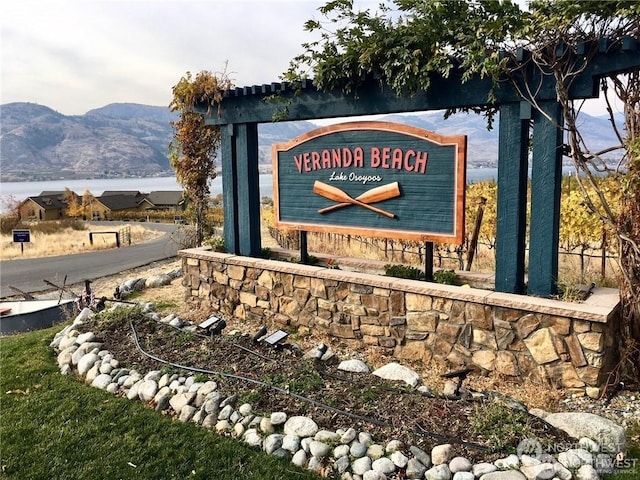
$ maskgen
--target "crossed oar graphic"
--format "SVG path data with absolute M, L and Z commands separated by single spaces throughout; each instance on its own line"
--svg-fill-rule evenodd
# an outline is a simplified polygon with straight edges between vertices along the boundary
M 321 214 L 350 205 L 357 205 L 390 218 L 395 218 L 395 214 L 373 206 L 368 204 L 379 202 L 396 197 L 401 195 L 398 182 L 395 182 L 368 190 L 354 199 L 342 190 L 334 186 L 329 185 L 319 181 L 314 181 L 313 192 L 321 196 L 340 203 L 318 210 Z

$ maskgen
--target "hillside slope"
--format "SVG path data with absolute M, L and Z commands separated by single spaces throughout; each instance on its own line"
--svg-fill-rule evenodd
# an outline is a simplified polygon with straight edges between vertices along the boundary
M 0 106 L 0 181 L 33 181 L 37 180 L 172 176 L 173 172 L 169 164 L 167 150 L 173 134 L 171 121 L 178 117 L 166 107 L 124 103 L 111 104 L 77 116 L 67 116 L 41 105 L 29 103 L 8 103 Z M 470 114 L 457 114 L 444 121 L 443 112 L 427 112 L 422 114 L 388 115 L 379 119 L 408 124 L 446 135 L 461 134 L 468 136 L 468 167 L 495 167 L 497 163 L 498 145 L 497 121 L 494 130 L 487 130 L 485 121 L 481 116 Z M 317 127 L 314 123 L 306 121 L 265 124 L 259 126 L 259 161 L 262 171 L 268 171 L 271 164 L 271 144 L 290 140 Z M 583 133 L 595 151 L 616 144 L 607 119 L 584 115 Z

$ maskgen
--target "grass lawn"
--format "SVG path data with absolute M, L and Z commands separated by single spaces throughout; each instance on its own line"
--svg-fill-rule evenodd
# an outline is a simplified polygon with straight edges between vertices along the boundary
M 49 329 L 0 339 L 0 478 L 25 480 L 46 479 L 176 479 L 318 479 L 314 474 L 297 468 L 292 463 L 250 448 L 243 443 L 216 434 L 194 424 L 184 424 L 160 414 L 138 402 L 115 396 L 59 374 L 53 352 L 48 345 L 61 326 Z

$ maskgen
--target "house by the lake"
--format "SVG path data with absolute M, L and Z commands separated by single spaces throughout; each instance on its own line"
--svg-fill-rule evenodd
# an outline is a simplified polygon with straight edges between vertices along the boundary
M 23 220 L 58 220 L 66 217 L 65 211 L 67 207 L 67 203 L 64 198 L 66 192 L 50 191 L 42 191 L 39 196 L 29 197 L 20 204 L 19 209 L 20 218 Z M 73 195 L 77 195 L 72 192 Z
M 100 197 L 91 197 L 83 215 L 83 219 L 107 220 L 115 214 L 120 214 L 128 212 L 159 211 L 169 211 L 176 215 L 181 214 L 186 206 L 184 191 L 157 191 L 146 193 L 135 191 L 105 191 Z M 25 220 L 37 221 L 42 220 L 58 220 L 69 217 L 69 190 L 61 192 L 43 192 L 38 196 L 29 197 L 20 204 L 19 209 L 20 219 Z M 82 202 L 82 197 L 71 191 L 74 201 Z

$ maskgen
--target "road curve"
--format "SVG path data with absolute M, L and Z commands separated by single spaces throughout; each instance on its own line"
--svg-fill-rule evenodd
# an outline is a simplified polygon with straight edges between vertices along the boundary
M 145 227 L 166 232 L 163 236 L 147 242 L 130 246 L 107 250 L 61 256 L 26 259 L 19 259 L 0 262 L 0 298 L 15 296 L 16 292 L 8 287 L 11 285 L 25 292 L 35 292 L 52 289 L 42 280 L 46 279 L 61 286 L 65 276 L 67 285 L 83 282 L 86 278 L 92 280 L 106 276 L 116 274 L 122 271 L 146 265 L 155 261 L 175 257 L 179 248 L 178 243 L 174 239 L 174 233 L 177 229 L 177 225 L 149 223 Z

